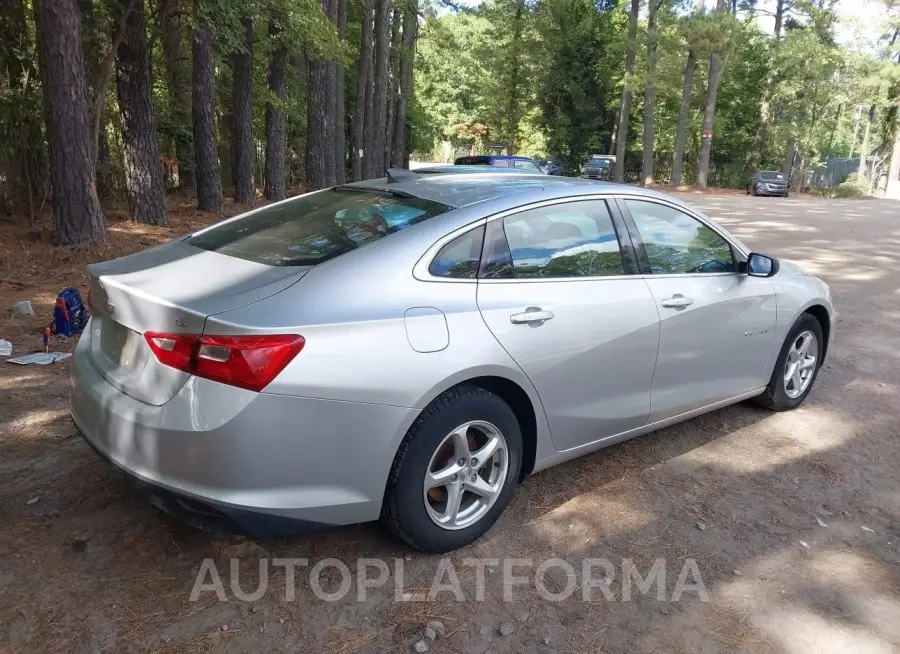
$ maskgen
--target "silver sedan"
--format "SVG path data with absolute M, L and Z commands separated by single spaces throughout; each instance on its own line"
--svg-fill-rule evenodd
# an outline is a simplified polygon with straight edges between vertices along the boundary
M 661 193 L 573 178 L 425 170 L 315 192 L 246 213 L 160 247 L 88 267 L 93 314 L 71 365 L 71 412 L 85 440 L 148 492 L 156 505 L 196 525 L 261 535 L 380 519 L 403 540 L 425 551 L 447 551 L 473 542 L 496 522 L 522 477 L 631 437 L 749 398 L 773 410 L 790 410 L 806 400 L 828 350 L 835 322 L 828 285 L 790 264 L 751 250 L 707 217 Z

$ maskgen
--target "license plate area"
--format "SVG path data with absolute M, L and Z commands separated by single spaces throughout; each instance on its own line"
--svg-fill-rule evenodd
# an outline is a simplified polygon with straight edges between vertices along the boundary
M 112 365 L 129 370 L 134 370 L 137 364 L 140 344 L 142 335 L 105 316 L 101 328 L 101 351 Z

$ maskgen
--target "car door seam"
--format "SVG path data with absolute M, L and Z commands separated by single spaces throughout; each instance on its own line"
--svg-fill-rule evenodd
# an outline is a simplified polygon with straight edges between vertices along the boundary
M 647 275 L 639 275 L 645 285 L 655 308 L 657 315 L 657 349 L 649 391 L 650 405 L 648 413 L 643 422 L 642 426 L 646 425 L 653 414 L 653 387 L 658 366 L 661 343 L 662 325 L 662 316 L 651 287 L 647 281 Z

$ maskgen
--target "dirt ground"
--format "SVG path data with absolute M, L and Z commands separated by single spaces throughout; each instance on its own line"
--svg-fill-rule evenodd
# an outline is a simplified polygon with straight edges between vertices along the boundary
M 67 414 L 67 365 L 17 367 L 0 361 L 0 652 L 325 652 L 409 651 L 428 620 L 440 620 L 446 629 L 430 646 L 431 652 L 900 652 L 900 283 L 900 205 L 882 201 L 843 201 L 684 194 L 684 198 L 723 223 L 755 249 L 794 261 L 830 283 L 839 313 L 833 350 L 806 405 L 793 412 L 773 415 L 746 402 L 616 446 L 530 477 L 518 490 L 508 511 L 482 541 L 445 559 L 413 553 L 375 523 L 266 541 L 213 537 L 180 524 L 155 509 L 79 439 Z M 100 252 L 51 249 L 46 243 L 46 224 L 28 233 L 0 224 L 0 337 L 13 341 L 15 355 L 36 349 L 56 292 L 68 284 L 84 284 L 79 270 L 86 261 L 148 246 L 210 219 L 180 206 L 176 199 L 173 230 L 145 229 L 115 219 L 112 246 Z M 550 602 L 546 594 L 565 590 L 567 579 L 557 566 L 539 580 L 533 569 L 527 583 L 505 588 L 500 570 L 487 571 L 483 599 L 477 596 L 477 577 L 465 559 L 527 559 L 534 565 L 557 556 L 578 570 L 577 588 L 567 600 Z M 353 590 L 337 601 L 319 600 L 310 583 L 310 566 L 328 557 L 349 566 Z M 457 571 L 464 600 L 443 591 L 432 601 L 402 601 L 396 590 L 402 566 L 403 592 L 428 589 L 440 565 Z M 359 601 L 356 589 L 357 560 L 375 557 L 389 562 L 391 579 Z M 608 587 L 584 600 L 582 566 L 586 558 L 610 561 L 615 574 Z M 645 578 L 658 558 L 666 573 L 663 591 L 638 592 L 625 574 L 628 559 Z M 225 602 L 209 589 L 189 600 L 204 558 L 212 560 L 225 586 Z M 254 590 L 263 560 L 269 588 L 258 601 L 238 601 L 229 564 L 234 558 L 244 593 Z M 296 598 L 285 600 L 285 570 L 270 563 L 284 557 L 306 557 L 310 565 L 296 570 Z M 692 560 L 708 597 L 687 590 L 678 598 L 678 579 Z M 32 299 L 39 318 L 10 318 L 8 310 L 19 299 Z M 332 566 L 320 584 L 329 593 L 342 581 Z

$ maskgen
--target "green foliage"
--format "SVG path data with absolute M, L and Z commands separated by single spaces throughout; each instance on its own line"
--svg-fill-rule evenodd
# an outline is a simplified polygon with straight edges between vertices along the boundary
M 607 44 L 615 40 L 616 32 L 625 29 L 625 24 L 609 9 L 599 14 L 591 0 L 546 0 L 539 9 L 539 22 L 544 43 L 546 65 L 542 73 L 538 95 L 541 117 L 540 123 L 547 135 L 548 151 L 561 159 L 569 171 L 574 170 L 593 152 L 608 151 L 615 115 L 615 79 L 602 73 L 617 68 Z
M 865 179 L 861 178 L 857 173 L 852 173 L 844 182 L 834 189 L 833 197 L 845 199 L 870 197 L 869 186 Z

